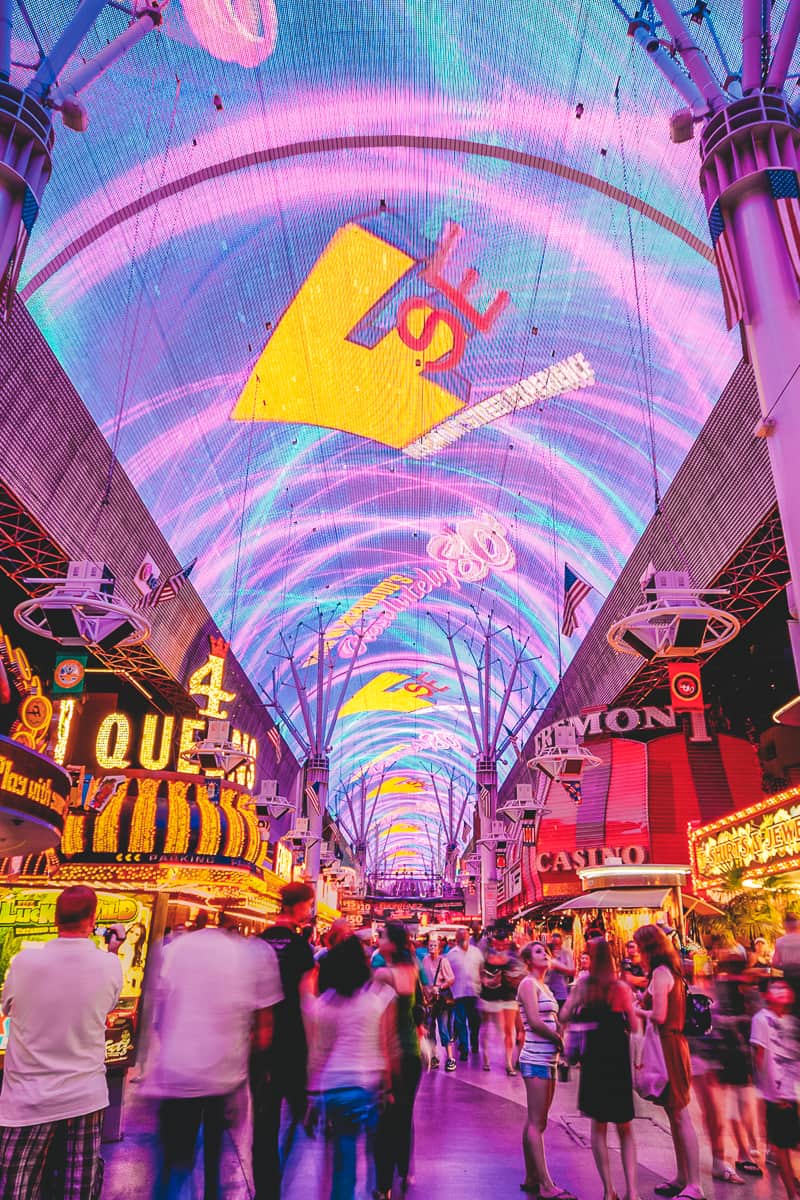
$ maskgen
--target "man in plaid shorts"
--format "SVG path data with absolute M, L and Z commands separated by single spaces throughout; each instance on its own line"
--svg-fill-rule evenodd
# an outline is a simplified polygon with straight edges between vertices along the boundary
M 61 892 L 56 903 L 57 937 L 41 946 L 23 949 L 11 961 L 4 986 L 0 1006 L 10 1021 L 0 1105 L 0 1200 L 36 1200 L 44 1193 L 58 1200 L 95 1200 L 100 1184 L 99 1155 L 103 1114 L 108 1102 L 105 1068 L 105 1023 L 108 1012 L 116 1005 L 122 986 L 122 968 L 118 957 L 100 950 L 92 940 L 98 898 L 91 888 L 76 885 Z

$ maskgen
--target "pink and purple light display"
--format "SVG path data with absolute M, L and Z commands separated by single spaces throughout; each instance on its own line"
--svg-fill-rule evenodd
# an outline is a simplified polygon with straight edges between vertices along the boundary
M 162 31 L 101 80 L 88 97 L 93 123 L 83 139 L 59 130 L 55 171 L 29 251 L 20 290 L 34 315 L 182 562 L 200 558 L 192 579 L 255 682 L 268 678 L 281 632 L 311 649 L 319 610 L 333 622 L 393 575 L 405 581 L 365 612 L 373 628 L 352 674 L 353 711 L 341 718 L 332 750 L 332 793 L 367 770 L 424 785 L 382 793 L 377 815 L 388 859 L 417 869 L 432 857 L 439 820 L 426 773 L 433 764 L 472 777 L 474 749 L 441 623 L 476 633 L 475 610 L 530 642 L 543 693 L 557 681 L 564 558 L 596 589 L 587 603 L 587 624 L 653 513 L 650 421 L 662 492 L 674 474 L 740 355 L 725 329 L 692 155 L 665 142 L 668 86 L 635 60 L 612 5 L 396 0 L 341 2 L 172 0 Z M 578 353 L 591 365 L 595 382 L 523 406 L 417 461 L 380 436 L 402 403 L 423 435 L 432 396 L 470 408 Z M 352 227 L 369 235 L 366 244 L 408 257 L 409 271 L 338 345 L 299 299 L 315 270 L 339 282 L 331 310 L 369 286 L 370 260 L 329 252 L 338 234 Z M 267 345 L 297 320 L 296 350 L 310 381 L 288 419 L 232 420 L 232 414 Z M 364 433 L 336 427 L 337 398 L 330 390 L 331 356 L 345 390 L 354 346 L 383 365 L 364 404 Z M 443 272 L 480 315 L 500 293 L 509 297 L 485 329 L 425 276 L 425 267 L 453 225 L 464 231 Z M 401 305 L 419 301 L 420 322 L 436 309 L 450 314 L 426 346 L 422 323 L 398 339 Z M 451 353 L 456 318 L 465 332 L 457 363 L 437 376 L 434 356 Z M 441 688 L 421 697 L 405 687 L 425 673 Z M 330 646 L 338 674 L 345 671 L 350 637 Z M 382 692 L 374 680 L 392 674 L 401 677 Z M 287 671 L 283 702 L 296 712 Z M 614 95 L 618 75 L 623 78 L 618 116 Z M 578 638 L 560 646 L 567 663 Z

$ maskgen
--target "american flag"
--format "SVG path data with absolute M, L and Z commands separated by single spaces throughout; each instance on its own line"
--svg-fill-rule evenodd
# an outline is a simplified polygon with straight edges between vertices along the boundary
M 281 762 L 282 756 L 282 741 L 279 726 L 275 725 L 268 730 L 267 736 L 274 749 L 276 764 Z
M 318 786 L 306 780 L 305 787 L 305 794 L 308 806 L 308 813 L 319 814 L 320 810 L 320 806 L 319 797 L 317 789 Z
M 483 786 L 479 787 L 479 815 L 484 820 L 488 820 L 490 813 L 490 801 L 491 799 L 489 789 Z
M 570 782 L 562 779 L 562 786 L 571 800 L 577 805 L 582 804 L 582 788 L 580 782 Z
M 565 584 L 562 627 L 561 631 L 564 636 L 572 636 L 578 627 L 577 610 L 580 605 L 586 598 L 593 588 L 582 579 L 565 562 Z
M 796 172 L 790 169 L 773 169 L 766 172 L 776 210 L 796 279 L 800 282 L 800 189 Z
M 137 606 L 141 608 L 153 608 L 176 597 L 185 584 L 197 561 L 196 557 L 189 565 L 164 580 L 140 599 Z
M 723 217 L 719 199 L 711 209 L 708 220 L 724 301 L 727 328 L 730 329 L 742 320 L 744 311 L 734 247 Z

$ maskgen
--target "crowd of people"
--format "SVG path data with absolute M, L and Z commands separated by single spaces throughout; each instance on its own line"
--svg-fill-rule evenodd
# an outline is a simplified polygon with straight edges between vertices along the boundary
M 193 1172 L 201 1130 L 205 1200 L 219 1200 L 224 1132 L 250 1110 L 254 1200 L 277 1200 L 296 1143 L 313 1139 L 326 1150 L 325 1192 L 334 1200 L 353 1200 L 361 1141 L 365 1146 L 375 1200 L 388 1200 L 412 1185 L 414 1104 L 424 1071 L 443 1065 L 448 1075 L 470 1059 L 491 1071 L 493 1050 L 510 1077 L 521 1076 L 528 1106 L 521 1138 L 525 1171 L 520 1190 L 544 1200 L 575 1200 L 552 1176 L 547 1162 L 548 1118 L 560 1077 L 579 1067 L 578 1109 L 591 1122 L 591 1147 L 605 1200 L 615 1200 L 607 1126 L 618 1130 L 626 1200 L 639 1198 L 635 1091 L 662 1108 L 668 1121 L 677 1162 L 674 1178 L 655 1187 L 657 1196 L 702 1200 L 699 1141 L 689 1108 L 693 1091 L 711 1144 L 713 1178 L 735 1186 L 764 1173 L 768 1152 L 790 1200 L 800 1195 L 791 1154 L 799 1145 L 800 921 L 791 914 L 772 954 L 761 938 L 750 948 L 717 938 L 712 977 L 691 981 L 670 930 L 651 924 L 638 929 L 618 965 L 603 931 L 590 928 L 577 964 L 559 929 L 517 948 L 510 929 L 499 925 L 483 936 L 461 927 L 450 945 L 438 932 L 413 942 L 405 925 L 388 920 L 377 937 L 338 919 L 319 943 L 309 934 L 315 892 L 301 881 L 283 888 L 281 915 L 258 937 L 243 937 L 223 913 L 216 925 L 201 910 L 191 929 L 166 938 L 148 984 L 150 1022 L 139 1087 L 158 1104 L 159 1163 L 154 1185 L 155 1200 L 177 1200 Z M 24 949 L 11 961 L 1 999 L 10 1025 L 0 1106 L 0 1200 L 98 1200 L 102 1185 L 101 1128 L 108 1097 L 104 1060 L 105 1017 L 120 997 L 123 963 L 95 943 L 96 896 L 89 887 L 71 887 L 60 894 L 55 912 L 59 936 L 42 948 Z

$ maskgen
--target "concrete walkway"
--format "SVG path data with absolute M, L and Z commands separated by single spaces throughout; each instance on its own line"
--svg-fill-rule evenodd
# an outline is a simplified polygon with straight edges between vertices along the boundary
M 441 1067 L 423 1078 L 416 1110 L 416 1183 L 409 1193 L 413 1200 L 503 1200 L 521 1196 L 519 1185 L 523 1178 L 521 1134 L 525 1108 L 524 1087 L 521 1078 L 508 1078 L 497 1067 L 489 1074 L 469 1062 L 448 1076 Z M 559 1084 L 546 1137 L 551 1172 L 556 1182 L 583 1200 L 602 1200 L 602 1192 L 589 1147 L 589 1123 L 576 1111 L 576 1071 L 569 1083 Z M 156 1117 L 150 1104 L 136 1097 L 136 1088 L 130 1088 L 125 1140 L 103 1148 L 107 1171 L 102 1200 L 144 1200 L 152 1189 Z M 635 1125 L 640 1166 L 639 1195 L 649 1200 L 656 1182 L 673 1178 L 674 1160 L 664 1114 L 641 1101 L 641 1114 Z M 289 1163 L 284 1192 L 285 1200 L 317 1200 L 322 1174 L 322 1146 L 300 1134 Z M 245 1119 L 227 1140 L 224 1164 L 224 1200 L 248 1200 L 250 1194 L 248 1154 L 249 1132 Z M 707 1200 L 783 1200 L 784 1193 L 773 1168 L 763 1180 L 748 1180 L 743 1188 L 711 1180 L 709 1155 L 704 1155 L 704 1189 Z M 613 1129 L 609 1135 L 616 1184 L 621 1197 L 625 1187 Z M 199 1169 L 195 1177 L 192 1200 L 202 1199 L 202 1181 Z M 358 1200 L 369 1196 L 362 1162 Z M 696 1125 L 704 1141 L 698 1112 Z

